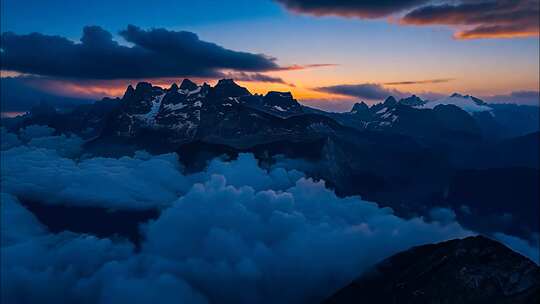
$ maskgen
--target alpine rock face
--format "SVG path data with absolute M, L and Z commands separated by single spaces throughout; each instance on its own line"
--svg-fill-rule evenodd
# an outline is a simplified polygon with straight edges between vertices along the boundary
M 341 114 L 334 114 L 333 117 L 344 124 L 359 129 L 390 132 L 422 138 L 428 138 L 463 137 L 469 139 L 479 137 L 480 130 L 473 117 L 460 107 L 450 104 L 439 104 L 431 108 L 425 108 L 422 106 L 428 103 L 414 95 L 413 96 L 398 100 L 391 96 L 387 98 L 384 102 L 376 104 L 370 107 L 363 103 L 356 103 L 350 112 Z
M 380 304 L 393 303 L 497 303 L 502 304 L 537 303 L 540 299 L 540 268 L 531 261 L 501 244 L 482 236 L 476 236 L 439 243 L 415 247 L 386 259 L 369 271 L 327 299 L 323 304 L 372 303 L 374 298 Z
M 163 89 L 144 82 L 137 84 L 136 88 L 129 86 L 120 102 L 121 104 L 118 112 L 112 120 L 112 129 L 115 135 L 119 136 L 130 137 L 135 136 L 142 130 L 147 129 L 162 130 L 175 135 L 174 138 L 184 141 L 193 138 L 200 123 L 202 103 L 208 92 L 208 87 L 204 85 L 200 87 L 186 79 L 182 83 L 179 88 L 175 83 L 168 89 Z
M 241 146 L 281 138 L 301 137 L 310 133 L 331 132 L 331 128 L 340 126 L 332 120 L 320 115 L 307 115 L 297 118 L 293 116 L 303 113 L 303 108 L 292 96 L 290 92 L 269 92 L 264 96 L 251 94 L 247 89 L 238 85 L 231 79 L 220 80 L 214 87 L 204 84 L 199 86 L 185 78 L 179 88 L 175 83 L 168 89 L 163 89 L 144 82 L 140 83 L 134 88 L 129 86 L 120 102 L 120 107 L 109 121 L 108 130 L 103 136 L 116 136 L 126 138 L 136 138 L 149 132 L 159 132 L 161 137 L 165 137 L 169 143 L 179 144 L 202 139 L 217 143 L 223 143 Z

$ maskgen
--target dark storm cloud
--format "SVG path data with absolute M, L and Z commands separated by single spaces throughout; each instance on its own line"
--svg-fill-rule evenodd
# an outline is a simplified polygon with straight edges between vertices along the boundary
M 385 0 L 380 1 L 374 0 L 370 1 L 346 0 L 275 0 L 294 12 L 308 13 L 319 16 L 328 15 L 335 15 L 351 17 L 370 18 L 381 18 L 404 10 L 409 9 L 428 2 L 428 0 L 399 0 L 401 1 Z
M 402 24 L 425 25 L 445 25 L 465 27 L 454 34 L 457 39 L 490 38 L 497 38 L 527 36 L 534 36 L 538 35 L 539 10 L 539 0 L 501 0 L 499 1 L 486 1 L 482 2 L 472 1 L 463 1 L 456 4 L 453 3 L 427 6 L 416 9 L 404 16 L 401 20 Z
M 379 84 L 369 83 L 362 84 L 348 84 L 329 86 L 325 87 L 321 87 L 314 89 L 317 91 L 328 93 L 348 96 L 360 98 L 360 99 L 377 100 L 383 99 L 391 95 L 398 97 L 403 97 L 408 94 L 395 89 L 390 89 L 386 88 Z
M 537 36 L 539 32 L 539 0 L 533 0 L 444 0 L 440 1 L 420 0 L 392 1 L 318 0 L 314 1 L 304 0 L 276 0 L 292 11 L 311 14 L 316 16 L 333 15 L 346 17 L 369 18 L 380 18 L 407 13 L 400 20 L 400 24 L 415 25 L 445 25 L 458 29 L 454 36 L 458 39 L 499 38 L 526 37 Z
M 225 69 L 244 71 L 259 71 L 276 70 L 281 68 L 275 63 L 275 59 L 264 55 L 230 50 L 213 43 L 200 40 L 196 34 L 190 32 L 159 29 L 143 30 L 130 24 L 120 35 L 134 46 L 123 46 L 113 40 L 111 33 L 97 26 L 89 26 L 84 28 L 80 44 L 62 37 L 33 33 L 26 35 L 19 35 L 11 32 L 3 33 L 1 39 L 2 50 L 1 57 L 3 70 L 11 70 L 25 73 L 58 77 L 85 79 L 109 79 L 187 76 L 212 77 L 218 74 L 218 70 Z

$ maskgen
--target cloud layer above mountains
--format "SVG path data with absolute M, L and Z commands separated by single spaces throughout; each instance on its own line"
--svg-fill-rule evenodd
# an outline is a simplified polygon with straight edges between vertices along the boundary
M 252 154 L 242 154 L 235 160 L 214 159 L 202 173 L 185 174 L 175 154 L 154 155 L 139 151 L 133 157 L 111 158 L 88 157 L 80 149 L 81 141 L 75 136 L 55 136 L 51 128 L 31 126 L 16 135 L 2 130 L 2 185 L 1 224 L 2 244 L 1 251 L 2 303 L 121 303 L 125 302 L 140 303 L 290 303 L 317 302 L 358 275 L 374 263 L 392 254 L 415 245 L 471 235 L 444 212 L 437 211 L 430 222 L 420 218 L 405 219 L 398 217 L 389 209 L 356 197 L 339 198 L 320 181 L 309 180 L 300 172 L 276 166 L 266 170 L 260 167 Z M 19 202 L 28 199 L 37 199 L 44 204 L 62 204 L 68 206 L 93 206 L 116 209 L 159 208 L 159 216 L 141 226 L 142 242 L 139 251 L 129 242 L 120 238 L 99 238 L 91 235 L 68 232 L 51 233 Z
M 292 11 L 320 16 L 330 15 L 368 19 L 391 17 L 398 19 L 400 24 L 413 25 L 444 25 L 456 29 L 454 36 L 457 39 L 497 38 L 532 37 L 538 36 L 539 30 L 539 0 L 486 0 L 482 1 L 466 0 L 449 0 L 440 1 L 422 0 L 384 1 L 324 0 L 311 1 L 307 0 L 275 0 Z

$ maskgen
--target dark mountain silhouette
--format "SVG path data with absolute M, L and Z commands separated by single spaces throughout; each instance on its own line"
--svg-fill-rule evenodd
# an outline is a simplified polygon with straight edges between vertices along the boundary
M 481 236 L 477 236 L 434 244 L 415 247 L 386 259 L 377 265 L 373 269 L 325 300 L 323 304 L 370 303 L 423 303 L 427 304 L 436 303 L 504 303 L 513 304 L 538 303 L 540 299 L 540 268 L 531 261 L 497 242 Z

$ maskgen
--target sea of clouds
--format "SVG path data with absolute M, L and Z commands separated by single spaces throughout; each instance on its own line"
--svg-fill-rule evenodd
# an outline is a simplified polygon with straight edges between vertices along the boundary
M 320 181 L 314 181 L 298 171 L 275 166 L 269 169 L 262 169 L 252 154 L 242 154 L 235 160 L 214 159 L 202 173 L 185 174 L 176 154 L 152 155 L 141 151 L 130 157 L 113 158 L 93 157 L 84 154 L 81 139 L 73 135 L 55 135 L 54 130 L 46 127 L 30 126 L 14 135 L 2 129 L 1 176 L 1 273 L 2 303 L 316 303 L 347 283 L 378 261 L 412 246 L 475 234 L 457 224 L 451 210 L 436 209 L 429 219 L 420 218 L 404 219 L 393 214 L 392 210 L 356 197 L 339 198 Z M 142 245 L 137 249 L 132 243 L 119 237 L 101 238 L 92 235 L 69 232 L 51 233 L 20 201 L 37 201 L 43 204 L 92 207 L 122 210 L 159 209 L 158 218 L 141 224 Z M 534 255 L 535 251 L 523 240 L 500 233 L 500 239 L 524 254 Z

